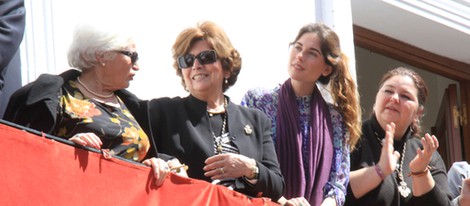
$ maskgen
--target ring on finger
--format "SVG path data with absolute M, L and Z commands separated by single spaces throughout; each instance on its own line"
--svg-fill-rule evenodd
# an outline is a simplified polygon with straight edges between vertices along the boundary
M 224 174 L 224 170 L 221 166 L 221 168 L 219 168 L 221 174 Z

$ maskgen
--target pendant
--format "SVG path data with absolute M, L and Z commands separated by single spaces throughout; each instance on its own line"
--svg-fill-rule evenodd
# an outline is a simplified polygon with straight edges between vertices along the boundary
M 222 152 L 222 147 L 219 143 L 217 146 L 217 151 L 220 155 Z
M 398 187 L 398 191 L 400 192 L 401 196 L 405 198 L 408 197 L 411 192 L 411 191 L 407 186 L 406 182 L 402 181 L 401 181 L 399 186 Z
M 222 146 L 222 142 L 221 144 L 222 139 L 221 138 L 223 137 L 218 136 L 220 137 L 215 137 L 216 147 L 217 154 L 222 154 L 223 149 Z

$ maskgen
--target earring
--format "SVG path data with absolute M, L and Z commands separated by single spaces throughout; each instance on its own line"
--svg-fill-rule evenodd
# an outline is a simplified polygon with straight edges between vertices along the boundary
M 224 83 L 227 84 L 228 84 L 228 79 L 226 78 L 224 78 Z
M 103 62 L 101 62 L 101 66 L 104 67 L 107 65 Z

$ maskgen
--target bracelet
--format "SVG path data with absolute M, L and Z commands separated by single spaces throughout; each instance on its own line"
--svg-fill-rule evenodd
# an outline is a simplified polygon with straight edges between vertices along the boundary
M 376 172 L 381 179 L 382 180 L 384 180 L 385 176 L 383 172 L 378 164 L 375 164 L 374 167 Z
M 411 172 L 407 175 L 410 177 L 410 176 L 414 176 L 418 177 L 426 175 L 432 167 L 428 165 L 425 169 L 425 170 L 418 172 Z

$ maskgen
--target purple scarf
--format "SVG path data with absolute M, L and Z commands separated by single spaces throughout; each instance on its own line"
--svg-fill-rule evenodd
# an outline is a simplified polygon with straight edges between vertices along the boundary
M 285 179 L 286 185 L 284 196 L 288 199 L 295 197 L 305 197 L 312 206 L 320 205 L 323 200 L 323 189 L 329 178 L 333 155 L 332 135 L 333 131 L 330 113 L 327 104 L 316 86 L 314 90 L 311 101 L 311 124 L 309 127 L 310 135 L 307 147 L 306 155 L 302 156 L 302 132 L 299 126 L 299 122 L 300 116 L 295 94 L 292 87 L 290 78 L 280 87 L 279 94 L 279 102 L 277 114 L 276 127 L 277 135 L 275 144 L 281 171 Z M 307 165 L 304 165 L 303 158 L 308 158 Z M 304 168 L 309 168 L 306 172 Z

